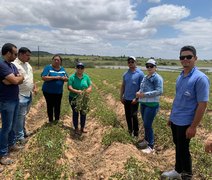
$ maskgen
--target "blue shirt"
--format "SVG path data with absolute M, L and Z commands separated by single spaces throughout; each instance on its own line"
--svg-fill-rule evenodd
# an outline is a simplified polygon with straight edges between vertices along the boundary
M 207 102 L 209 99 L 209 93 L 210 83 L 208 77 L 202 72 L 197 69 L 197 67 L 194 67 L 190 73 L 185 78 L 183 72 L 181 73 L 177 79 L 176 84 L 176 95 L 174 100 L 170 117 L 170 120 L 176 125 L 183 126 L 192 124 L 195 113 L 197 107 L 199 102 Z
M 11 100 L 17 100 L 19 99 L 18 95 L 19 93 L 19 89 L 18 85 L 10 84 L 12 85 L 6 85 L 1 81 L 7 76 L 13 73 L 16 77 L 18 73 L 19 74 L 17 69 L 15 65 L 9 62 L 2 60 L 0 60 L 0 100 L 1 102 Z
M 44 81 L 42 88 L 43 91 L 47 93 L 54 94 L 61 94 L 63 93 L 63 89 L 64 81 L 62 80 L 52 80 L 50 81 Z M 42 73 L 41 72 L 41 76 L 64 76 L 68 77 L 68 75 L 63 67 L 62 66 L 59 70 L 55 70 L 52 66 L 53 65 L 47 65 L 44 69 Z
M 144 97 L 139 99 L 139 102 L 159 102 L 159 97 L 163 92 L 163 79 L 159 74 L 155 72 L 149 77 L 146 75 L 143 79 L 140 86 L 140 92 L 144 93 Z
M 136 96 L 136 92 L 138 92 L 140 87 L 141 82 L 144 76 L 144 73 L 139 69 L 137 67 L 133 73 L 130 69 L 128 71 L 124 73 L 123 77 L 123 81 L 125 86 L 124 91 L 124 99 L 127 100 L 133 100 Z

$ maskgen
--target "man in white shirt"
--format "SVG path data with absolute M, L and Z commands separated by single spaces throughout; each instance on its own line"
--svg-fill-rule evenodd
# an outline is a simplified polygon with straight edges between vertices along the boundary
M 32 92 L 35 92 L 36 94 L 37 90 L 36 85 L 33 80 L 33 71 L 31 66 L 29 63 L 31 52 L 28 48 L 24 47 L 21 47 L 18 52 L 18 58 L 16 58 L 14 62 L 13 62 L 17 68 L 20 74 L 21 74 L 24 76 L 24 80 L 22 84 L 19 85 L 19 105 L 18 120 L 15 126 L 15 130 L 17 141 L 18 141 L 22 144 L 24 144 L 26 141 L 25 137 L 27 137 L 27 135 L 25 127 L 25 122 L 26 116 L 29 111 L 32 100 Z

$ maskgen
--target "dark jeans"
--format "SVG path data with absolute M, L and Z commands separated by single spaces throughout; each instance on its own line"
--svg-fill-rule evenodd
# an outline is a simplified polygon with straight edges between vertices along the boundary
M 171 127 L 172 131 L 173 141 L 175 145 L 176 156 L 175 159 L 176 159 L 175 166 L 175 170 L 179 173 L 184 173 L 192 175 L 192 162 L 190 153 L 189 148 L 190 139 L 187 139 L 186 136 L 186 131 L 189 126 L 190 125 L 182 126 L 178 126 L 172 123 L 171 122 Z
M 152 149 L 154 146 L 154 134 L 152 126 L 154 119 L 158 111 L 159 107 L 160 106 L 150 107 L 143 104 L 140 104 L 141 108 L 139 109 L 141 109 L 141 113 L 144 127 L 145 131 L 145 139 L 148 143 L 148 147 L 149 145 Z
M 138 136 L 139 127 L 138 124 L 138 119 L 137 115 L 138 111 L 138 103 L 134 104 L 131 104 L 132 101 L 128 100 L 125 100 L 124 105 L 126 119 L 128 127 L 128 130 L 130 134 L 132 133 L 135 135 L 133 136 Z
M 12 146 L 16 143 L 15 128 L 16 123 L 18 119 L 18 112 L 19 100 L 7 100 L 9 101 L 1 102 L 0 103 L 0 109 L 2 125 L 0 126 L 2 127 L 0 133 L 0 156 L 6 156 L 8 153 L 8 147 Z
M 44 92 L 43 93 L 43 94 L 45 98 L 47 105 L 47 112 L 49 120 L 49 122 L 53 122 L 53 116 L 54 116 L 56 121 L 58 121 L 60 118 L 60 112 L 61 104 L 62 94 L 51 94 Z
M 72 110 L 72 115 L 74 128 L 77 129 L 78 129 L 78 124 L 79 114 L 80 116 L 80 126 L 82 130 L 85 126 L 86 118 L 86 113 L 85 115 L 82 111 L 78 112 L 75 110 L 76 105 L 72 103 L 73 98 L 71 97 L 69 97 L 69 102 L 71 106 Z

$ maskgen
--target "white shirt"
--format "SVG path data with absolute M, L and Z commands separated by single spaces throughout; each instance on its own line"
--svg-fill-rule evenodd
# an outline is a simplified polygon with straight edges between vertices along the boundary
M 31 93 L 33 90 L 34 85 L 33 78 L 33 71 L 31 65 L 27 62 L 24 63 L 17 58 L 12 62 L 17 68 L 19 73 L 24 76 L 24 80 L 22 84 L 19 85 L 19 95 L 26 96 L 26 97 L 30 97 Z

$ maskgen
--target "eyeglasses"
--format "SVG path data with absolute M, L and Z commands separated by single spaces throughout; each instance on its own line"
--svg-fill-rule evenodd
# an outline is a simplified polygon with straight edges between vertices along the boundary
M 178 57 L 181 59 L 179 60 L 184 60 L 185 58 L 189 60 L 191 60 L 193 56 L 191 55 L 185 55 L 187 56 L 182 56 Z
M 128 64 L 132 64 L 136 61 L 128 61 Z
M 77 66 L 77 69 L 84 69 L 84 67 L 82 66 Z
M 155 66 L 153 65 L 146 65 L 147 70 L 149 68 L 153 68 Z

